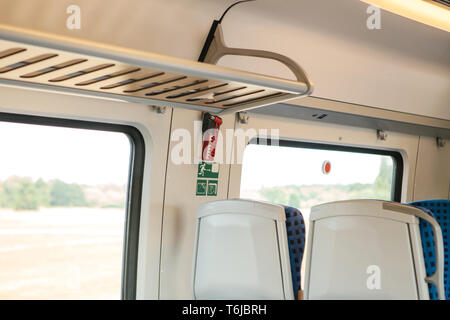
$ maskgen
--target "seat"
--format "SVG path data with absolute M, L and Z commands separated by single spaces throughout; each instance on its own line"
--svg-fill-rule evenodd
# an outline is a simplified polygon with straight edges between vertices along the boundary
M 417 207 L 391 202 L 375 200 L 352 200 L 328 203 L 313 207 L 311 211 L 308 241 L 308 247 L 305 258 L 305 299 L 429 299 L 427 283 L 433 283 L 437 288 L 440 299 L 444 298 L 443 275 L 443 246 L 441 229 L 437 221 Z M 428 221 L 437 237 L 433 240 L 437 249 L 436 271 L 427 277 L 422 249 L 419 224 L 419 218 Z
M 296 208 L 288 206 L 284 206 L 286 218 L 287 237 L 288 237 L 289 254 L 291 269 L 292 279 L 294 294 L 294 298 L 298 300 L 298 293 L 301 288 L 301 265 L 303 258 L 305 246 L 305 224 L 304 219 L 300 211 Z
M 444 247 L 444 279 L 445 295 L 447 300 L 450 300 L 450 289 L 449 266 L 449 255 L 448 251 L 450 246 L 449 231 L 448 224 L 450 221 L 450 200 L 425 200 L 409 203 L 412 205 L 421 208 L 431 216 L 436 219 L 440 226 L 441 227 Z M 420 218 L 420 230 L 426 270 L 428 277 L 436 271 L 436 261 L 434 241 L 433 242 L 434 234 L 431 225 L 426 221 Z M 438 299 L 436 287 L 429 283 L 429 292 L 431 300 L 436 300 Z
M 300 212 L 296 208 L 282 206 L 269 203 L 249 200 L 235 199 L 215 201 L 202 204 L 198 208 L 191 285 L 194 299 L 295 299 L 300 286 L 300 267 L 304 249 L 304 222 Z

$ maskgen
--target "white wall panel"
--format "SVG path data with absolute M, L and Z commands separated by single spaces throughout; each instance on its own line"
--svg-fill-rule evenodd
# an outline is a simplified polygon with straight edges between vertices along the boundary
M 193 152 L 192 155 L 192 164 L 176 164 L 169 158 L 166 185 L 165 205 L 163 223 L 160 292 L 160 299 L 192 299 L 190 285 L 196 216 L 198 205 L 204 202 L 223 199 L 227 199 L 228 185 L 229 165 L 221 164 L 219 170 L 219 180 L 217 196 L 196 196 L 196 185 L 198 164 L 194 164 Z M 192 145 L 194 142 L 194 121 L 201 121 L 201 112 L 179 109 L 174 109 L 172 124 L 172 134 L 179 129 L 190 131 Z M 224 123 L 221 128 L 221 132 L 228 128 L 234 128 L 234 115 L 223 116 Z M 176 146 L 181 140 L 170 141 L 170 151 L 177 150 Z
M 435 138 L 427 137 L 421 137 L 420 139 L 417 164 L 415 177 L 414 198 L 415 201 L 431 199 L 449 199 L 450 175 L 450 145 L 448 141 L 444 147 L 438 147 Z

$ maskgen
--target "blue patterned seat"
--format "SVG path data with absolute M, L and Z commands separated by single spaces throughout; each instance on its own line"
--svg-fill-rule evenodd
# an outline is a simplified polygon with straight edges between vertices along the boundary
M 444 279 L 445 295 L 447 300 L 450 300 L 450 289 L 449 266 L 449 254 L 448 252 L 450 244 L 448 223 L 450 222 L 450 200 L 428 200 L 426 201 L 420 201 L 411 203 L 409 204 L 414 206 L 419 207 L 436 219 L 440 226 L 442 231 L 444 247 Z M 436 263 L 434 243 L 433 239 L 434 235 L 431 225 L 427 222 L 421 219 L 420 220 L 420 230 L 424 257 L 427 276 L 433 274 L 436 268 Z M 430 300 L 437 300 L 437 292 L 434 285 L 429 284 Z
M 303 217 L 301 213 L 298 209 L 284 205 L 285 209 L 286 219 L 286 224 L 288 239 L 288 243 L 292 277 L 292 281 L 295 299 L 298 299 L 298 291 L 300 290 L 301 282 L 301 277 L 300 272 L 302 260 L 304 252 L 305 244 L 305 226 Z

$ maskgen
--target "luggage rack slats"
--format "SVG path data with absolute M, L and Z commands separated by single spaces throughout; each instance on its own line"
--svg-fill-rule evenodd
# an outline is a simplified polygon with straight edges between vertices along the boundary
M 0 25 L 0 83 L 18 85 L 67 92 L 93 95 L 152 105 L 188 108 L 218 113 L 228 113 L 255 108 L 303 96 L 310 93 L 311 88 L 304 83 L 235 70 L 199 62 L 195 62 L 136 51 L 24 30 Z

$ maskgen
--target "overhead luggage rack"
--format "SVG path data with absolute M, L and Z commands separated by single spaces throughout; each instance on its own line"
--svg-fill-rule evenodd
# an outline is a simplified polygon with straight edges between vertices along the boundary
M 0 84 L 10 84 L 43 89 L 105 97 L 150 105 L 189 108 L 220 114 L 238 112 L 284 101 L 311 94 L 312 86 L 303 70 L 289 59 L 285 58 L 298 81 L 294 81 L 221 67 L 206 63 L 196 62 L 76 39 L 0 25 Z

